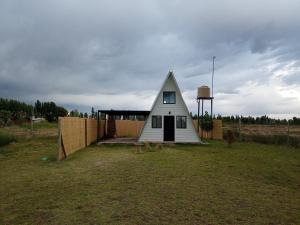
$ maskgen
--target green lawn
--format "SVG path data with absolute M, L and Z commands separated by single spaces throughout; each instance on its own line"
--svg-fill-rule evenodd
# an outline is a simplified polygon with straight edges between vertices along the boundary
M 78 152 L 61 162 L 56 161 L 57 148 L 55 138 L 37 138 L 33 139 L 22 139 L 16 143 L 0 148 L 0 224 L 300 224 L 300 149 L 250 143 L 235 143 L 232 148 L 227 148 L 222 142 L 214 142 L 208 146 L 177 145 L 141 154 L 134 154 L 133 147 L 113 146 L 92 146 Z M 48 161 L 40 160 L 47 155 Z

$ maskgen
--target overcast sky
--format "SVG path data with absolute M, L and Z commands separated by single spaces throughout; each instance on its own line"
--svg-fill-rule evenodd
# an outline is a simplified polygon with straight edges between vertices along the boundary
M 256 0 L 247 1 L 235 0 L 215 0 L 209 1 L 193 0 L 122 0 L 118 1 L 82 0 L 28 0 L 24 1 L 14 0 L 0 0 L 0 97 L 13 98 L 31 103 L 38 99 L 45 101 L 53 101 L 69 109 L 76 108 L 89 112 L 92 105 L 97 109 L 134 109 L 149 110 L 169 70 L 173 70 L 190 111 L 196 112 L 196 90 L 199 85 L 211 85 L 212 55 L 216 56 L 214 113 L 227 114 L 259 115 L 266 114 L 276 117 L 300 115 L 300 0 L 274 0 L 270 1 Z

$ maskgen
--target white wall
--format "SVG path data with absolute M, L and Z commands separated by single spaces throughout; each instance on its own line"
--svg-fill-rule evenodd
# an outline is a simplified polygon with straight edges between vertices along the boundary
M 200 140 L 196 132 L 191 119 L 187 110 L 185 106 L 184 101 L 176 86 L 175 82 L 176 82 L 172 76 L 169 76 L 165 84 L 160 92 L 156 102 L 151 112 L 150 113 L 143 130 L 139 139 L 139 141 L 144 141 L 163 142 L 164 115 L 173 115 L 175 120 L 174 122 L 175 130 L 175 142 L 199 142 Z M 163 104 L 163 91 L 176 91 L 176 104 Z M 176 116 L 187 116 L 187 129 L 176 129 Z M 162 115 L 162 128 L 152 128 L 152 115 Z

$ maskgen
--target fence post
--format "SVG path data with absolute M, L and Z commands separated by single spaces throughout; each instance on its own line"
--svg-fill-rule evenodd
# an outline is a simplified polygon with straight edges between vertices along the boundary
M 290 137 L 289 139 L 290 128 L 289 121 L 288 119 L 288 123 L 287 136 L 287 143 L 288 147 L 289 145 L 290 139 L 289 141 Z
M 85 147 L 87 147 L 87 134 L 88 130 L 87 129 L 88 125 L 88 121 L 87 120 L 89 119 L 85 118 L 84 121 L 85 119 Z
M 99 140 L 99 135 L 100 137 L 99 133 L 100 131 L 99 130 L 99 126 L 101 130 L 101 124 L 99 125 L 100 120 L 101 122 L 101 117 L 99 122 L 99 109 L 97 112 L 97 139 L 96 137 L 97 141 L 98 144 Z
M 61 159 L 60 155 L 61 155 L 62 148 L 61 143 L 61 119 L 59 116 L 58 121 L 58 147 L 59 149 L 58 154 L 57 161 L 60 161 Z
M 33 118 L 31 118 L 31 136 L 33 136 Z
M 239 118 L 239 141 L 241 141 L 241 118 Z

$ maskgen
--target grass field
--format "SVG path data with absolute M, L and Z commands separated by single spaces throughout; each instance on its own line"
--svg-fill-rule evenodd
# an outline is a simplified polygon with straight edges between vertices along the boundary
M 0 132 L 5 133 L 7 133 L 13 135 L 17 137 L 22 137 L 22 138 L 26 137 L 28 138 L 33 136 L 38 137 L 54 137 L 58 135 L 58 124 L 56 123 L 50 123 L 46 121 L 41 122 L 33 124 L 33 128 L 31 131 L 31 124 L 29 123 L 24 123 L 20 125 L 16 125 L 4 127 L 0 128 Z
M 55 138 L 23 138 L 14 143 L 0 148 L 0 224 L 300 224 L 300 150 L 281 146 L 265 145 L 250 143 L 235 143 L 231 149 L 221 142 L 214 142 L 208 146 L 201 146 L 179 145 L 167 147 L 142 154 L 135 154 L 133 147 L 115 146 L 91 146 L 72 155 L 66 161 L 56 162 L 57 147 Z
M 266 135 L 287 135 L 289 129 L 289 135 L 292 136 L 296 137 L 300 137 L 300 126 L 298 125 L 292 125 L 288 127 L 287 125 L 268 125 L 250 124 L 242 124 L 241 127 L 241 132 L 244 134 L 249 135 L 253 134 Z M 225 130 L 230 129 L 237 131 L 238 131 L 238 123 L 232 124 L 234 123 L 225 123 L 224 122 L 223 127 Z
M 46 129 L 50 129 L 54 128 L 57 129 L 58 127 L 58 126 L 57 122 L 50 122 L 52 123 L 45 121 L 40 121 L 42 122 L 35 123 L 34 122 L 32 126 L 30 122 L 29 122 L 21 124 L 20 127 L 26 129 L 31 130 L 32 127 L 33 129 L 34 130 Z

